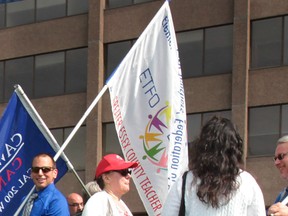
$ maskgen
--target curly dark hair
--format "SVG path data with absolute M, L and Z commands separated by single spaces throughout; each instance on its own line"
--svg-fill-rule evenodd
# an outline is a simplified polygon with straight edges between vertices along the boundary
M 239 164 L 243 163 L 243 142 L 234 125 L 231 121 L 225 118 L 214 116 L 204 125 L 200 133 L 200 137 L 193 141 L 191 146 L 190 153 L 189 169 L 193 172 L 195 179 L 192 184 L 198 179 L 200 180 L 197 190 L 197 195 L 200 200 L 205 203 L 212 206 L 213 208 L 217 208 L 221 205 L 227 203 L 231 197 L 234 191 L 238 189 L 239 185 L 236 179 L 240 172 Z

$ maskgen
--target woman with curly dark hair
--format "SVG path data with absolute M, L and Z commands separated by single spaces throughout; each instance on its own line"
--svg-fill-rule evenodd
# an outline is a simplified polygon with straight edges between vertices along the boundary
M 190 159 L 189 166 L 189 171 L 186 178 L 184 199 L 186 208 L 185 215 L 193 216 L 195 215 L 216 216 L 249 216 L 265 216 L 265 206 L 262 192 L 255 179 L 247 172 L 242 170 L 240 167 L 242 163 L 243 151 L 243 142 L 233 123 L 229 119 L 214 116 L 202 128 L 199 138 L 193 141 L 189 150 L 189 155 Z M 180 179 L 174 184 L 169 193 L 166 201 L 164 205 L 162 215 L 178 215 L 181 200 L 182 178 L 178 178 Z

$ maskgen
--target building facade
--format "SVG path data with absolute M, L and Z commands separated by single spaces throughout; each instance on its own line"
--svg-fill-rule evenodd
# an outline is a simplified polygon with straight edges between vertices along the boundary
M 254 175 L 263 191 L 266 205 L 271 205 L 279 191 L 288 183 L 281 179 L 272 159 L 278 138 L 288 133 L 288 72 L 288 1 L 280 0 L 276 2 L 269 0 L 214 0 L 171 0 L 170 5 L 177 37 L 185 91 L 189 141 L 196 137 L 205 121 L 214 114 L 221 115 L 234 120 L 245 142 L 245 168 Z M 3 112 L 12 93 L 14 84 L 20 84 L 45 122 L 61 145 L 64 142 L 102 88 L 106 80 L 114 70 L 164 2 L 163 0 L 57 0 L 50 1 L 42 0 L 25 0 L 0 5 L 0 111 Z M 118 143 L 111 113 L 109 94 L 106 92 L 72 139 L 65 152 L 82 180 L 86 183 L 94 179 L 96 166 L 103 155 L 111 152 L 121 154 L 121 150 Z M 80 184 L 72 172 L 68 172 L 57 185 L 64 194 L 83 191 Z M 130 193 L 123 198 L 135 215 L 145 215 L 145 210 L 133 184 Z

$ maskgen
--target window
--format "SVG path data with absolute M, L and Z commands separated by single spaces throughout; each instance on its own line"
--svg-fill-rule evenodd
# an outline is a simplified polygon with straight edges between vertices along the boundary
M 252 22 L 252 37 L 251 41 L 252 45 L 251 68 L 258 68 L 272 66 L 278 66 L 282 64 L 282 45 L 283 47 L 282 40 L 282 17 L 275 18 L 267 19 L 255 21 Z
M 152 1 L 154 0 L 133 0 L 133 3 L 136 4 L 142 3 Z
M 204 75 L 209 75 L 225 73 L 232 73 L 232 55 L 233 37 L 232 39 L 233 32 L 232 25 L 226 25 L 228 26 L 223 26 L 205 29 L 205 46 L 204 55 L 205 53 L 204 60 Z
M 282 108 L 281 111 L 281 137 L 285 135 L 288 135 L 288 105 L 282 105 L 281 108 Z
M 7 15 L 6 22 L 6 26 L 8 27 L 26 24 L 33 23 L 35 20 L 34 14 L 35 4 L 34 0 L 27 0 L 23 1 L 20 1 L 7 4 L 6 5 L 7 9 L 6 10 Z
M 73 15 L 85 13 L 89 12 L 88 11 L 88 6 L 89 8 L 88 1 L 89 0 L 68 0 L 67 4 L 68 4 L 67 14 L 68 16 Z
M 120 0 L 122 1 L 116 0 L 107 0 L 107 8 L 112 8 L 121 7 L 125 6 L 130 5 L 132 4 L 132 0 Z
M 4 4 L 0 4 L 0 29 L 5 27 L 5 5 Z
M 195 30 L 197 31 L 192 31 L 179 33 L 175 36 L 177 36 L 177 40 L 180 60 L 183 78 L 187 78 L 195 76 L 201 76 L 203 73 L 203 30 Z
M 66 15 L 66 0 L 55 0 L 51 1 L 43 0 L 37 0 L 36 5 L 37 5 L 36 14 L 36 20 L 39 21 L 48 20 L 56 18 L 63 17 Z
M 35 97 L 37 98 L 41 97 L 54 96 L 59 95 L 64 93 L 64 52 L 58 52 L 56 53 L 48 54 L 36 56 L 35 61 Z
M 284 19 L 284 65 L 288 65 L 288 17 L 287 15 Z
M 106 69 L 106 74 L 105 72 L 106 77 L 105 78 L 107 79 L 117 67 L 121 62 L 122 60 L 126 55 L 129 51 L 133 44 L 133 41 L 125 41 L 123 42 L 114 43 L 108 44 L 106 46 L 106 55 L 105 53 L 106 59 L 105 57 L 106 63 L 105 61 Z
M 83 92 L 86 92 L 87 86 L 87 48 L 81 48 L 66 51 L 46 54 L 35 56 L 26 57 L 4 61 L 0 63 L 0 101 L 7 102 L 11 96 L 15 84 L 20 84 L 29 98 L 35 98 Z
M 202 125 L 202 115 L 200 114 L 191 114 L 187 115 L 187 133 L 188 141 L 190 142 L 197 138 L 200 133 Z
M 277 141 L 280 136 L 281 132 L 281 118 L 284 120 L 283 116 L 287 115 L 287 110 L 286 112 L 287 107 L 277 106 L 269 106 L 265 107 L 249 108 L 249 126 L 248 131 L 249 129 L 248 144 L 248 152 L 249 156 L 259 156 L 270 155 L 274 154 L 275 146 Z M 281 109 L 285 107 L 285 115 L 281 116 Z M 287 122 L 283 122 L 283 126 L 287 127 Z
M 86 139 L 86 126 L 81 126 L 75 134 L 69 143 L 64 150 L 64 152 L 67 157 L 76 170 L 84 170 L 85 168 L 85 159 Z M 51 132 L 57 141 L 60 147 L 63 144 L 74 128 L 61 128 L 59 129 L 51 129 Z
M 14 86 L 15 84 L 19 84 L 22 88 L 28 97 L 32 97 L 33 95 L 33 66 L 34 64 L 33 57 L 24 57 L 26 58 L 22 58 L 10 60 L 6 61 L 5 68 L 5 101 L 9 100 L 14 90 Z
M 123 155 L 119 142 L 117 134 L 114 123 L 107 123 L 103 125 L 103 155 L 110 154 L 108 153 L 113 153 L 121 155 Z
M 88 53 L 87 52 L 87 48 L 82 48 L 84 49 L 79 49 L 68 51 L 67 50 L 66 57 L 66 86 L 65 93 L 67 93 L 86 92 L 87 86 L 87 57 Z
M 3 103 L 4 101 L 4 63 L 2 62 L 0 62 L 0 103 Z
M 154 0 L 106 0 L 106 8 L 113 8 L 122 7 L 134 4 L 142 3 L 152 1 Z
M 9 27 L 27 24 L 33 23 L 36 21 L 42 21 L 54 19 L 77 14 L 88 13 L 89 4 L 88 6 L 88 0 L 55 0 L 51 1 L 45 0 L 16 0 L 12 1 L 5 1 L 6 4 L 0 4 L 0 29 L 5 27 Z
M 233 28 L 232 24 L 223 26 L 197 30 L 185 32 L 177 33 L 177 38 L 178 46 L 183 78 L 196 77 L 206 75 L 210 75 L 228 73 L 232 73 L 232 62 L 233 52 L 232 54 L 233 46 Z
M 228 73 L 232 73 L 232 60 L 233 52 L 232 54 L 233 41 L 232 34 L 233 36 L 232 25 L 223 26 L 191 31 L 177 33 L 177 40 L 182 73 L 183 78 L 196 77 L 206 75 L 210 75 Z M 123 42 L 107 44 L 106 47 L 105 63 L 106 67 L 106 79 L 114 71 L 133 45 L 132 40 Z

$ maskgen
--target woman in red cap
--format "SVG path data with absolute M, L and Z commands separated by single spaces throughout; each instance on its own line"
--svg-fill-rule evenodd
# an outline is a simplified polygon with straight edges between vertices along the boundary
M 132 216 L 131 212 L 124 202 L 120 198 L 129 191 L 130 186 L 131 172 L 131 168 L 135 168 L 139 165 L 135 162 L 130 162 L 123 160 L 123 158 L 116 154 L 109 154 L 104 156 L 98 165 L 96 170 L 95 179 L 102 191 L 95 194 L 89 199 L 85 206 L 83 211 L 82 216 L 102 216 L 106 215 L 113 216 Z

